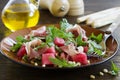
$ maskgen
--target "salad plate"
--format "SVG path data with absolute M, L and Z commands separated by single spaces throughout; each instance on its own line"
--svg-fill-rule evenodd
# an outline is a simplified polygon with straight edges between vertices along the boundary
M 29 28 L 24 29 L 16 31 L 11 34 L 3 39 L 0 44 L 0 48 L 2 55 L 6 57 L 10 60 L 22 65 L 30 67 L 38 68 L 43 69 L 68 69 L 81 68 L 88 67 L 96 65 L 101 64 L 109 60 L 113 57 L 114 57 L 118 50 L 118 46 L 119 46 L 117 41 L 112 35 L 107 39 L 106 44 L 106 49 L 105 53 L 106 52 L 104 57 L 99 57 L 99 56 L 97 57 L 85 55 L 87 56 L 87 61 L 88 61 L 87 63 L 83 63 L 83 66 L 82 64 L 81 66 L 82 62 L 79 64 L 78 63 L 80 61 L 75 59 L 75 57 L 71 59 L 76 60 L 74 61 L 72 62 L 72 64 L 74 63 L 75 65 L 79 65 L 80 66 L 74 66 L 70 67 L 62 66 L 58 65 L 57 67 L 56 62 L 53 68 L 53 64 L 51 68 L 51 65 L 49 66 L 41 65 L 40 67 L 38 64 L 34 63 L 34 65 L 30 63 L 27 63 L 19 58 L 20 57 L 17 57 L 16 53 L 11 52 L 8 48 L 8 44 L 6 43 L 7 42 L 6 39 L 14 40 L 12 41 L 15 45 L 17 43 L 13 41 L 16 41 L 16 37 L 19 36 L 24 36 L 29 34 L 30 33 L 32 32 L 30 31 L 35 31 L 35 30 L 44 26 L 49 26 L 49 24 L 41 24 L 43 25 L 39 25 L 35 27 Z M 81 26 L 82 29 L 86 32 L 86 36 L 89 37 L 93 32 L 95 36 L 96 35 L 102 34 L 104 37 L 105 32 L 98 29 L 92 28 L 88 26 L 84 25 L 82 25 L 76 24 L 80 26 Z M 47 64 L 51 64 L 49 61 L 42 61 L 42 63 Z M 55 26 L 53 27 L 60 27 L 60 24 L 51 24 Z M 10 45 L 14 46 L 13 45 L 13 44 L 9 44 Z M 64 52 L 65 54 L 68 52 Z M 52 59 L 53 61 L 54 63 L 54 59 Z M 48 51 L 47 51 L 48 53 L 50 52 Z M 28 52 L 27 50 L 26 52 Z M 72 55 L 71 53 L 70 55 Z M 76 61 L 77 63 L 75 63 Z M 58 45 L 59 47 L 59 44 Z

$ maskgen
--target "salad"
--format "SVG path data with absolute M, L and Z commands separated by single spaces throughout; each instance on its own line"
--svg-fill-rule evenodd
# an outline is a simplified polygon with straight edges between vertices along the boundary
M 10 49 L 10 51 L 14 53 L 18 59 L 26 63 L 28 63 L 36 66 L 49 67 L 74 67 L 86 65 L 92 64 L 91 63 L 89 55 L 90 54 L 95 53 L 100 56 L 104 56 L 102 49 L 102 47 L 99 43 L 102 41 L 103 35 L 101 34 L 97 35 L 97 36 L 92 33 L 91 32 L 91 36 L 87 37 L 86 34 L 85 30 L 80 27 L 81 26 L 77 24 L 73 25 L 69 23 L 68 22 L 66 19 L 62 19 L 64 20 L 60 21 L 60 27 L 58 28 L 54 25 L 44 26 L 40 27 L 35 30 L 32 30 L 29 34 L 22 36 L 17 36 L 16 38 L 16 42 Z

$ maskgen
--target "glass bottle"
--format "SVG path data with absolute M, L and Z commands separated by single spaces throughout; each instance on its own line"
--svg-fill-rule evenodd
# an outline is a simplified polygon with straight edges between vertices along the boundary
M 39 20 L 39 13 L 38 8 L 39 4 L 37 5 L 34 3 L 32 2 L 36 0 L 9 0 L 5 7 L 4 8 L 2 12 L 2 20 L 5 26 L 12 31 L 20 30 L 21 29 L 35 26 L 38 22 Z M 35 2 L 38 3 L 40 2 Z

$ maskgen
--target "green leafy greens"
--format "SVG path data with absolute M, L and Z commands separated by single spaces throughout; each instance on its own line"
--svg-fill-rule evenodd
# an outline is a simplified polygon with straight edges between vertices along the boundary
M 101 51 L 102 47 L 103 46 L 101 46 L 94 41 L 90 40 L 88 41 L 89 45 L 88 44 L 89 48 L 87 55 L 88 54 L 95 53 L 100 56 L 104 55 L 103 54 L 102 49 Z
M 91 40 L 95 40 L 98 44 L 99 43 L 101 42 L 103 38 L 103 34 L 101 32 L 99 35 L 95 36 L 93 32 L 90 37 L 89 35 L 89 39 Z
M 77 37 L 76 40 L 77 46 L 84 46 L 88 44 L 86 42 L 82 40 L 82 36 L 81 35 Z
M 67 20 L 64 18 L 63 18 L 61 22 L 60 20 L 60 30 L 65 31 L 66 31 L 66 29 L 73 26 L 74 25 L 69 24 Z
M 16 42 L 18 43 L 14 44 L 15 45 L 11 47 L 11 51 L 13 52 L 17 52 L 20 47 L 21 47 L 24 42 L 28 42 L 27 41 L 23 36 L 17 36 L 16 38 Z
M 21 43 L 26 42 L 29 40 L 27 40 L 22 36 L 17 36 L 16 39 L 17 42 L 23 42 Z
M 61 30 L 54 26 L 49 26 L 48 28 L 47 26 L 48 34 L 46 37 L 46 43 L 49 45 L 54 45 L 53 42 L 54 38 L 57 37 L 65 39 L 72 38 L 74 35 L 70 32 L 65 32 Z
M 118 75 L 119 70 L 120 72 L 120 68 L 118 68 L 116 64 L 112 61 L 111 62 L 111 67 L 112 71 L 109 72 L 110 74 L 114 76 Z
M 22 45 L 22 43 L 20 42 L 16 42 L 18 43 L 13 45 L 15 46 L 12 46 L 10 50 L 13 52 L 17 52 L 18 50 Z
M 58 57 L 56 58 L 50 58 L 50 60 L 51 62 L 59 67 L 73 67 L 81 65 L 77 63 L 72 63 L 68 62 L 65 60 Z

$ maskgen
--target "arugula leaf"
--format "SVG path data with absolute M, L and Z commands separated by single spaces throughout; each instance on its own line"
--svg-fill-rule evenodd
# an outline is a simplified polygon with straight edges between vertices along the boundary
M 23 42 L 21 43 L 26 42 L 28 41 L 22 36 L 17 36 L 16 39 L 17 42 Z
M 90 40 L 88 41 L 89 45 L 89 49 L 87 53 L 88 54 L 95 53 L 100 56 L 103 56 L 103 53 L 101 49 L 102 49 L 102 47 L 94 41 Z
M 50 26 L 49 28 L 48 26 L 48 32 L 50 37 L 51 36 L 53 40 L 55 37 L 66 38 L 66 35 L 64 35 L 65 33 L 54 26 Z
M 118 68 L 116 64 L 112 61 L 111 62 L 112 65 L 111 66 L 112 71 L 110 71 L 110 74 L 116 76 L 114 75 L 118 75 L 119 70 L 120 72 L 120 68 Z
M 71 27 L 72 27 L 72 25 L 68 23 L 67 19 L 63 18 L 61 22 L 60 20 L 60 28 L 62 31 L 66 31 L 66 28 Z
M 28 42 L 27 41 L 23 36 L 17 36 L 16 39 L 17 43 L 15 45 L 14 43 L 14 47 L 13 45 L 10 50 L 13 52 L 17 52 L 20 47 L 21 47 L 24 42 Z
M 77 44 L 77 43 L 74 38 L 70 37 L 72 38 L 68 38 L 65 43 L 65 45 L 69 45 L 71 42 L 75 44 L 76 46 Z
M 84 40 L 83 42 L 81 35 L 77 37 L 76 40 L 77 46 L 85 46 L 87 44 Z
M 53 45 L 53 41 L 55 37 L 57 37 L 65 39 L 72 38 L 74 36 L 70 31 L 69 33 L 62 31 L 56 27 L 54 26 L 49 26 L 48 28 L 47 26 L 48 34 L 46 37 L 46 43 L 50 45 Z
M 59 67 L 72 67 L 79 66 L 81 64 L 75 63 L 70 63 L 63 59 L 59 58 L 50 58 L 50 60 L 51 62 Z
M 93 32 L 90 37 L 89 35 L 89 39 L 91 40 L 95 40 L 98 44 L 99 43 L 102 41 L 103 37 L 102 33 L 98 34 L 100 35 L 95 36 Z
M 95 48 L 102 49 L 102 46 L 98 44 L 94 41 L 90 40 L 88 40 L 89 45 L 90 44 Z
M 56 48 L 57 52 L 62 53 L 62 50 L 59 48 L 61 47 L 55 46 L 55 50 Z
M 18 43 L 14 44 L 14 46 L 12 46 L 10 50 L 13 52 L 17 52 L 18 50 L 22 45 L 22 43 L 20 42 L 16 42 Z
M 47 46 L 47 44 L 43 42 L 38 46 L 33 49 L 37 51 L 38 51 L 38 49 L 42 48 L 46 46 Z
M 46 36 L 45 40 L 46 38 L 46 43 L 50 46 L 51 43 L 53 43 L 53 39 L 51 35 L 50 35 Z
M 94 52 L 94 47 L 90 44 L 88 45 L 89 47 L 87 54 L 90 54 Z
M 102 56 L 103 54 L 102 50 L 95 48 L 94 47 L 94 51 L 97 55 Z

